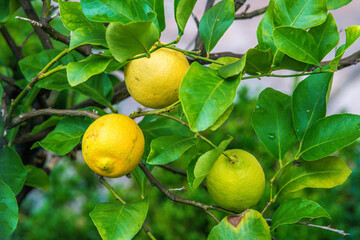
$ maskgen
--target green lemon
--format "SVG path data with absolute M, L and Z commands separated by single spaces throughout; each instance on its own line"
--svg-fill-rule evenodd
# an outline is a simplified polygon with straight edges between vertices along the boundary
M 206 179 L 208 191 L 215 202 L 220 206 L 226 209 L 236 211 L 241 211 L 249 208 L 255 205 L 261 198 L 264 192 L 265 182 L 265 178 L 263 170 L 256 158 L 251 154 L 243 150 L 237 149 L 224 151 L 228 156 L 232 156 L 236 161 L 231 162 L 227 157 L 222 154 L 214 164 Z

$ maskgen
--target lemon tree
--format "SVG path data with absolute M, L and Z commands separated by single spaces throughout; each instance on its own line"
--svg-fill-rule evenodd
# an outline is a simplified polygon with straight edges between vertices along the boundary
M 137 238 L 141 228 L 149 239 L 163 238 L 162 233 L 152 231 L 150 210 L 159 206 L 150 198 L 148 181 L 173 202 L 201 209 L 214 222 L 203 230 L 208 239 L 271 239 L 278 236 L 278 227 L 293 224 L 309 226 L 345 236 L 348 230 L 329 227 L 336 224 L 336 219 L 328 220 L 332 213 L 311 198 L 306 192 L 297 197 L 300 190 L 307 188 L 320 188 L 329 189 L 344 183 L 352 172 L 347 159 L 340 158 L 336 152 L 357 141 L 360 136 L 360 115 L 347 113 L 328 114 L 327 109 L 334 76 L 339 70 L 358 63 L 357 41 L 360 36 L 360 25 L 347 26 L 340 40 L 338 27 L 331 11 L 346 6 L 357 8 L 356 1 L 342 0 L 270 0 L 267 7 L 248 11 L 243 6 L 245 1 L 224 0 L 203 4 L 194 0 L 132 0 L 114 1 L 92 0 L 70 1 L 49 1 L 1 1 L 0 18 L 1 29 L 0 76 L 1 117 L 0 126 L 0 239 L 7 239 L 14 233 L 22 215 L 20 205 L 34 187 L 51 191 L 48 166 L 56 163 L 57 156 L 47 161 L 45 156 L 64 155 L 85 160 L 89 168 L 87 175 L 97 179 L 112 194 L 114 201 L 98 203 L 89 214 L 103 240 Z M 242 132 L 237 132 L 223 139 L 213 136 L 232 115 L 239 86 L 243 80 L 256 81 L 265 77 L 298 78 L 291 93 L 285 93 L 270 87 L 256 93 L 257 101 L 251 119 L 236 119 L 238 124 L 251 123 L 258 138 L 248 140 L 252 145 L 263 144 L 273 157 L 267 160 L 258 152 L 249 152 L 242 146 L 231 146 L 233 138 L 242 138 Z M 245 29 L 244 19 L 261 16 L 256 32 L 257 40 L 249 50 L 229 49 L 222 53 L 214 52 L 215 46 L 236 20 Z M 136 199 L 113 188 L 106 178 L 117 178 L 125 175 L 138 184 L 140 190 Z M 173 189 L 158 179 L 158 168 L 185 175 L 189 186 Z M 198 188 L 208 189 L 208 199 L 184 199 L 177 190 L 199 192 Z M 185 49 L 183 39 L 191 34 L 188 21 L 193 17 L 198 28 L 190 49 Z M 134 109 L 131 105 L 132 113 L 124 115 L 124 100 L 131 97 L 147 108 Z M 168 18 L 171 8 L 178 33 L 172 36 Z M 309 223 L 314 218 L 325 218 L 326 225 Z M 263 173 L 262 166 L 267 162 L 272 162 L 272 168 Z M 200 15 L 196 7 L 205 7 L 205 13 Z M 175 168 L 173 164 L 179 164 L 181 169 Z M 277 71 L 286 69 L 288 74 Z

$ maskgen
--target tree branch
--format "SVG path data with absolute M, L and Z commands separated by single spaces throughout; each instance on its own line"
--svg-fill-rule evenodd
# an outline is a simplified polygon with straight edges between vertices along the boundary
M 4 26 L 0 28 L 0 31 L 7 43 L 17 60 L 18 61 L 22 59 L 23 59 L 23 55 L 21 51 L 21 48 L 17 46 L 14 40 L 11 36 L 7 30 L 5 26 Z
M 20 87 L 18 87 L 15 83 L 15 79 L 10 78 L 0 73 L 0 79 L 1 79 L 8 84 L 13 87 L 17 89 L 20 89 Z
M 248 12 L 245 11 L 238 14 L 235 14 L 235 20 L 248 19 L 258 16 L 265 13 L 268 7 L 267 5 L 266 7 L 256 10 L 253 11 L 248 13 Z
M 169 171 L 173 173 L 181 175 L 186 177 L 187 175 L 186 171 L 181 169 L 176 168 L 168 164 L 164 165 L 157 165 L 157 166 Z
M 83 110 L 73 110 L 53 109 L 41 109 L 39 110 L 33 111 L 25 113 L 13 118 L 11 124 L 8 128 L 12 128 L 30 119 L 41 116 L 61 116 L 80 117 L 87 117 L 91 119 L 96 120 L 100 116 L 96 114 L 89 111 Z
M 295 224 L 300 225 L 302 225 L 311 227 L 318 228 L 330 231 L 335 232 L 343 236 L 343 237 L 349 235 L 351 234 L 344 232 L 346 231 L 335 229 L 330 227 L 330 225 L 328 226 L 324 226 L 311 224 L 307 222 L 303 223 L 305 222 L 298 222 Z

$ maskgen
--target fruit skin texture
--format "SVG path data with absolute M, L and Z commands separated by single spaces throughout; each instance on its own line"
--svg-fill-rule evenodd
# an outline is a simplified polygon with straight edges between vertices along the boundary
M 132 171 L 140 163 L 144 150 L 144 136 L 139 126 L 130 117 L 120 114 L 107 114 L 94 121 L 85 132 L 82 143 L 82 151 L 84 159 L 88 166 L 96 173 L 103 176 L 112 178 L 124 176 Z
M 251 154 L 243 150 L 236 149 L 224 151 L 228 156 L 233 156 L 239 160 L 235 163 L 231 164 L 228 158 L 222 154 L 214 164 L 206 179 L 208 190 L 212 198 L 217 204 L 226 209 L 234 211 L 241 211 L 249 208 L 255 205 L 260 199 L 264 192 L 265 182 L 265 178 L 263 170 L 256 158 Z
M 161 48 L 150 54 L 150 58 L 142 58 L 133 60 L 125 66 L 124 75 L 126 86 L 131 96 L 139 103 L 146 107 L 158 109 L 166 107 L 177 101 L 179 97 L 179 88 L 183 78 L 189 67 L 189 64 L 184 54 L 167 48 Z

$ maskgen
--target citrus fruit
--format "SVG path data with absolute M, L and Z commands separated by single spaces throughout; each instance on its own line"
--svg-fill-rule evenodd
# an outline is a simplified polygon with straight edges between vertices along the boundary
M 150 58 L 142 58 L 130 61 L 125 67 L 124 77 L 127 88 L 130 94 L 134 99 L 145 107 L 154 108 L 156 109 L 166 107 L 177 101 L 179 97 L 179 88 L 182 80 L 189 67 L 189 64 L 184 54 L 177 51 L 166 48 L 161 48 L 151 53 Z
M 144 150 L 144 136 L 139 126 L 130 117 L 120 114 L 107 114 L 97 119 L 89 126 L 84 135 L 82 143 L 82 151 L 84 159 L 88 166 L 95 172 L 100 175 L 113 178 L 115 177 L 119 177 L 131 172 L 140 163 Z
M 261 198 L 264 192 L 265 182 L 265 178 L 263 170 L 256 158 L 251 154 L 243 150 L 237 149 L 224 151 L 228 156 L 232 156 L 236 161 L 232 162 L 227 157 L 222 154 L 215 162 L 206 179 L 208 191 L 215 202 L 222 207 L 229 210 L 240 211 L 247 209 L 255 205 Z

